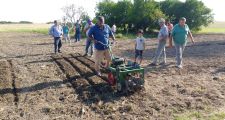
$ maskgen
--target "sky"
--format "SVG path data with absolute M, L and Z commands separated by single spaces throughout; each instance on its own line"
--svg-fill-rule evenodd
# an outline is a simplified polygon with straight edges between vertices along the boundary
M 75 4 L 77 7 L 82 5 L 89 15 L 89 16 L 94 17 L 95 13 L 96 4 L 102 0 L 2 0 L 0 6 L 0 21 L 23 21 L 23 20 L 27 21 L 31 21 L 37 23 L 44 23 L 55 20 L 56 19 L 61 19 L 63 15 L 61 8 L 66 5 Z M 225 21 L 225 14 L 222 12 L 225 11 L 225 0 L 202 0 L 205 4 L 205 5 L 213 10 L 215 21 Z M 113 1 L 117 1 L 119 0 L 115 0 Z

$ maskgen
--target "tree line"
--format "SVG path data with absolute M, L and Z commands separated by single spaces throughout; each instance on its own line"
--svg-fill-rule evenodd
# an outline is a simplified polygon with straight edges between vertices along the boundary
M 7 21 L 0 21 L 0 24 L 34 24 L 32 22 L 28 21 L 21 21 L 17 22 Z
M 158 28 L 158 22 L 157 22 L 159 18 L 164 18 L 168 19 L 174 24 L 178 23 L 178 21 L 180 17 L 184 17 L 187 19 L 187 23 L 192 30 L 196 31 L 200 30 L 202 26 L 206 26 L 213 22 L 213 17 L 212 10 L 205 6 L 203 2 L 202 1 L 194 0 L 187 0 L 184 2 L 177 0 L 167 0 L 159 2 L 158 2 L 154 0 L 123 0 L 116 2 L 111 1 L 113 0 L 103 0 L 103 1 L 97 4 L 97 9 L 96 16 L 97 16 L 101 15 L 105 17 L 107 24 L 111 25 L 116 24 L 119 29 L 117 29 L 121 32 L 127 31 L 127 30 L 131 31 L 135 31 L 138 29 L 142 29 L 145 31 L 153 31 Z

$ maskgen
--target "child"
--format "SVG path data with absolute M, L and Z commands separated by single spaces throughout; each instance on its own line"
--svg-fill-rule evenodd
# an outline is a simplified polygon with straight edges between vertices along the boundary
M 140 63 L 141 65 L 143 57 L 142 56 L 143 52 L 145 49 L 145 38 L 143 36 L 143 30 L 140 29 L 138 32 L 137 36 L 138 35 L 137 39 L 136 37 L 135 46 L 135 64 L 137 61 L 138 56 L 140 60 L 140 61 L 139 65 Z

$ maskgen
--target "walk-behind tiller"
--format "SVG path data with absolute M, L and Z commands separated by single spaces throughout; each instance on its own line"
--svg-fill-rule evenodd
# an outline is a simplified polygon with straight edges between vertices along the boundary
M 134 92 L 143 88 L 144 88 L 144 68 L 142 68 L 137 64 L 131 61 L 126 61 L 124 58 L 116 57 L 112 54 L 111 45 L 107 45 L 100 42 L 99 43 L 101 44 L 109 48 L 110 49 L 108 49 L 111 56 L 111 60 L 112 62 L 109 68 L 108 69 L 108 83 L 112 86 L 118 91 L 116 92 Z

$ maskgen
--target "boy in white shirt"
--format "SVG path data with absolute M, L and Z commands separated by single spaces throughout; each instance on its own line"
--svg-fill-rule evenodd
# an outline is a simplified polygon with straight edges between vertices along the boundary
M 143 52 L 145 49 L 145 38 L 143 36 L 143 30 L 140 29 L 138 32 L 138 36 L 135 41 L 135 64 L 137 61 L 138 56 L 140 60 L 139 64 L 143 63 L 142 62 L 143 56 L 142 57 Z

